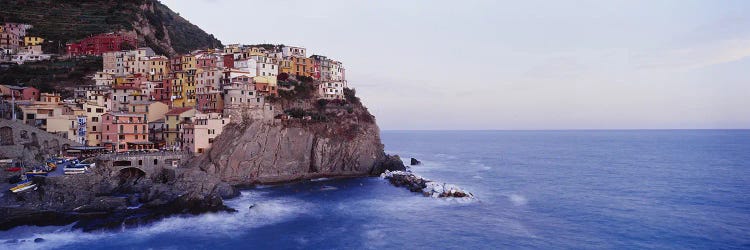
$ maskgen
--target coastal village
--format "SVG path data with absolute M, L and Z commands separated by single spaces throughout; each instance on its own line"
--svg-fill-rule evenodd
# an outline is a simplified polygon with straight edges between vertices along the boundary
M 149 47 L 138 47 L 137 40 L 127 34 L 109 33 L 95 35 L 67 45 L 67 57 L 102 56 L 102 70 L 91 76 L 93 84 L 75 86 L 75 95 L 66 99 L 57 93 L 42 93 L 37 89 L 26 86 L 0 85 L 0 95 L 4 103 L 18 108 L 5 109 L 5 118 L 14 119 L 93 148 L 117 152 L 159 149 L 180 150 L 201 154 L 210 148 L 213 140 L 232 119 L 239 119 L 241 111 L 258 110 L 260 114 L 272 118 L 284 113 L 267 104 L 268 99 L 278 97 L 281 82 L 291 77 L 319 82 L 317 91 L 321 98 L 330 100 L 343 99 L 347 83 L 342 63 L 320 55 L 309 55 L 305 47 L 265 45 L 251 46 L 235 44 L 227 45 L 222 49 L 205 49 L 171 57 L 157 54 Z M 3 61 L 21 64 L 31 61 L 48 60 L 50 56 L 43 53 L 39 44 L 45 38 L 25 36 L 25 30 L 32 26 L 27 24 L 5 23 L 2 27 L 0 46 L 3 50 Z M 123 50 L 124 46 L 135 49 Z
M 91 157 L 106 154 L 126 154 L 170 151 L 196 155 L 205 154 L 226 125 L 242 119 L 249 114 L 256 119 L 290 119 L 311 120 L 310 115 L 290 114 L 288 110 L 276 110 L 269 102 L 279 98 L 279 92 L 294 87 L 294 82 L 312 83 L 319 102 L 342 102 L 347 85 L 345 70 L 341 62 L 319 55 L 309 55 L 305 47 L 278 45 L 248 45 L 232 44 L 219 48 L 207 48 L 173 56 L 159 55 L 148 47 L 139 47 L 137 38 L 127 33 L 114 33 L 96 34 L 66 45 L 66 54 L 45 54 L 41 44 L 46 38 L 29 36 L 25 32 L 33 25 L 16 23 L 0 24 L 0 64 L 20 64 L 50 60 L 54 58 L 81 58 L 102 57 L 101 70 L 90 76 L 91 84 L 76 84 L 73 96 L 64 96 L 56 92 L 43 92 L 36 88 L 19 84 L 0 83 L 0 115 L 3 119 L 17 121 L 79 144 L 62 146 L 53 158 L 46 159 L 48 167 L 35 167 L 31 176 L 53 171 L 56 164 L 66 163 L 65 175 L 81 173 L 93 165 L 80 162 L 70 155 Z M 13 145 L 15 131 L 9 126 L 0 126 L 0 145 Z M 18 171 L 24 167 L 17 164 L 8 168 Z

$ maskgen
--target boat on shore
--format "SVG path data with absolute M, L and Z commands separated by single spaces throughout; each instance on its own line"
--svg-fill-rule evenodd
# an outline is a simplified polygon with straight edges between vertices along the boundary
M 42 169 L 37 168 L 35 169 L 34 169 L 25 173 L 25 174 L 29 180 L 30 179 L 35 176 L 47 176 L 49 172 L 48 170 Z
M 24 181 L 9 189 L 11 192 L 16 193 L 17 193 L 34 188 L 36 185 L 30 180 L 32 179 L 28 179 Z
M 78 174 L 82 174 L 89 170 L 90 167 L 94 167 L 94 163 L 87 164 L 81 163 L 77 163 L 79 164 L 71 164 L 67 165 L 64 169 L 64 173 L 67 175 Z

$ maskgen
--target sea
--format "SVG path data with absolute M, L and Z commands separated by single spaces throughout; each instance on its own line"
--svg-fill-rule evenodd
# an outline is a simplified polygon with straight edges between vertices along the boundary
M 387 153 L 400 155 L 407 162 L 412 156 L 423 163 L 410 169 L 425 178 L 456 185 L 472 193 L 476 200 L 430 198 L 393 186 L 382 178 L 323 179 L 276 186 L 262 186 L 242 191 L 241 196 L 225 202 L 239 212 L 206 214 L 194 216 L 175 216 L 144 226 L 113 231 L 88 233 L 72 230 L 72 226 L 42 227 L 26 226 L 0 232 L 0 249 L 750 249 L 750 130 L 572 130 L 568 131 L 382 131 L 382 137 Z

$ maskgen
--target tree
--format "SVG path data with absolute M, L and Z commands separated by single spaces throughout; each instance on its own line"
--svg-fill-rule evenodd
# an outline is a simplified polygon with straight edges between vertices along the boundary
M 134 46 L 130 43 L 126 41 L 122 41 L 124 42 L 121 42 L 120 46 L 121 50 L 131 50 L 135 49 L 135 46 Z
M 288 80 L 289 76 L 289 74 L 287 73 L 279 73 L 281 74 L 277 75 L 277 80 L 280 81 L 284 81 Z

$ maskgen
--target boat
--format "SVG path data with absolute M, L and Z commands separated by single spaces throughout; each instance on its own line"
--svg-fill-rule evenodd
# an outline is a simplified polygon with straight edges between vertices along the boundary
M 22 168 L 18 167 L 9 167 L 5 169 L 5 171 L 10 172 L 17 172 L 22 170 Z
M 20 192 L 36 187 L 36 183 L 35 185 L 30 179 L 28 179 L 11 188 L 10 189 L 11 192 L 16 193 Z
M 73 164 L 75 165 L 69 164 L 64 168 L 64 172 L 66 175 L 75 174 L 81 174 L 85 173 L 88 169 L 90 165 L 91 164 Z
M 51 170 L 49 171 L 53 171 L 55 170 L 57 165 L 54 160 L 50 161 L 49 161 L 46 163 L 48 168 Z
M 48 172 L 44 170 L 40 169 L 34 169 L 34 170 L 26 172 L 25 175 L 26 175 L 28 179 L 30 179 L 35 176 L 47 176 Z

